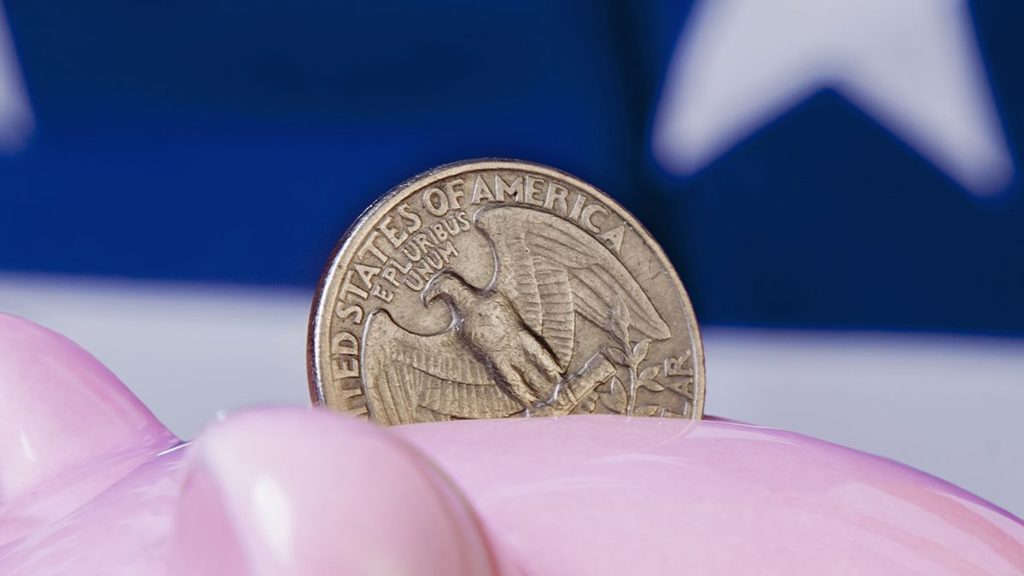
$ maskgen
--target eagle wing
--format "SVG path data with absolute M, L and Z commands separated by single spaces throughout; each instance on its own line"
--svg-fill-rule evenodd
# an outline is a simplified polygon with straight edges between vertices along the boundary
M 476 225 L 492 241 L 496 266 L 495 274 L 489 288 L 498 290 L 515 303 L 527 326 L 546 340 L 564 369 L 571 358 L 574 339 L 574 311 L 612 333 L 613 311 L 623 304 L 629 311 L 629 326 L 656 341 L 671 337 L 669 328 L 633 276 L 606 246 L 570 222 L 547 213 L 521 207 L 501 206 L 482 210 L 476 214 Z
M 368 315 L 364 337 L 361 372 L 367 395 L 368 410 L 376 420 L 389 424 L 400 424 L 431 420 L 449 420 L 453 418 L 496 418 L 508 416 L 522 410 L 521 406 L 501 390 L 485 366 L 473 356 L 452 330 L 435 335 L 418 335 L 401 328 L 385 310 L 377 310 Z

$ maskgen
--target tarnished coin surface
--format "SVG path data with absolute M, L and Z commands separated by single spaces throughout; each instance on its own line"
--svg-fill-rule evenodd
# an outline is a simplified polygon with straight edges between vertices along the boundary
M 599 190 L 570 175 L 545 166 L 511 160 L 479 160 L 443 166 L 415 177 L 390 191 L 363 214 L 340 243 L 325 272 L 313 304 L 309 338 L 309 375 L 313 402 L 391 424 L 459 419 L 599 413 L 701 418 L 705 386 L 702 343 L 689 299 L 674 269 L 660 247 L 632 215 Z

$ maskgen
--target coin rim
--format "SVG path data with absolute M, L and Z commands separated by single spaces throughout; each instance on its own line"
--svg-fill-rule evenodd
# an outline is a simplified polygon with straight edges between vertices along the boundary
M 314 405 L 326 407 L 320 365 L 320 331 L 322 315 L 326 305 L 326 297 L 345 250 L 375 213 L 387 214 L 399 203 L 406 199 L 414 186 L 418 189 L 450 176 L 475 170 L 521 170 L 525 167 L 538 173 L 562 179 L 583 190 L 593 193 L 617 213 L 629 226 L 642 233 L 650 242 L 646 241 L 669 274 L 690 313 L 687 323 L 694 340 L 696 355 L 695 359 L 693 420 L 701 420 L 704 416 L 706 370 L 703 340 L 690 298 L 674 266 L 653 234 L 613 197 L 597 187 L 567 172 L 539 163 L 508 158 L 477 158 L 448 163 L 426 170 L 399 183 L 367 207 L 347 229 L 331 252 L 314 293 L 308 325 L 307 344 L 307 375 L 310 398 Z M 365 384 L 360 376 L 360 384 L 365 395 Z

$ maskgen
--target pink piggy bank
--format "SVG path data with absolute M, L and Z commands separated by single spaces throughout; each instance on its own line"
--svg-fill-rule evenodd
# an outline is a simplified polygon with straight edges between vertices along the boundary
M 791 433 L 729 422 L 585 416 L 417 425 L 388 429 L 318 410 L 268 409 L 242 413 L 215 424 L 193 441 L 183 442 L 171 435 L 107 369 L 68 340 L 28 321 L 0 315 L 0 575 L 338 575 L 342 576 L 427 575 L 460 576 L 829 574 L 1024 575 L 1024 526 L 1019 519 L 945 482 L 892 462 Z

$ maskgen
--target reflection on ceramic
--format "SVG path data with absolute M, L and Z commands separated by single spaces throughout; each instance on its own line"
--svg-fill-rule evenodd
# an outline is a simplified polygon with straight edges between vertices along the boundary
M 386 429 L 314 410 L 268 409 L 241 413 L 213 426 L 191 444 L 180 444 L 104 367 L 68 340 L 23 320 L 0 315 L 0 575 L 377 575 L 754 574 L 1024 574 L 1024 525 L 1020 520 L 949 484 L 895 463 L 787 432 L 734 423 L 603 417 L 459 422 Z

